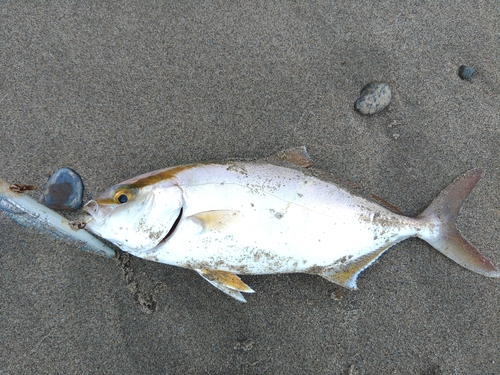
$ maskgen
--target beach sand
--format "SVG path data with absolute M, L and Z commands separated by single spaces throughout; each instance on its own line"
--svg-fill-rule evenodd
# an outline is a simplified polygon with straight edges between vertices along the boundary
M 116 182 L 145 172 L 179 164 L 231 158 L 260 158 L 293 146 L 306 145 L 317 167 L 350 180 L 391 202 L 407 215 L 418 215 L 453 178 L 474 167 L 484 167 L 487 173 L 464 207 L 457 226 L 493 262 L 500 266 L 500 88 L 499 3 L 477 1 L 444 3 L 426 2 L 188 2 L 7 2 L 0 4 L 0 179 L 41 186 L 58 167 L 71 167 L 84 178 L 86 201 Z M 241 277 L 256 291 L 245 304 L 232 300 L 191 271 L 131 257 L 118 262 L 89 254 L 22 227 L 0 213 L 0 374 L 500 374 L 500 281 L 468 272 L 417 238 L 397 244 L 359 277 L 356 292 L 338 287 L 317 276 L 294 274 Z M 394 96 L 388 108 L 373 117 L 361 116 L 353 110 L 361 88 L 373 81 L 388 83 Z M 470 80 L 461 80 L 457 71 L 462 64 L 473 66 L 476 72 Z

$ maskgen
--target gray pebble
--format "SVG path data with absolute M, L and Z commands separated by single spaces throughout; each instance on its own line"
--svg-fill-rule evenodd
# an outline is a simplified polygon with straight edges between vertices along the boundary
M 83 183 L 80 176 L 76 172 L 69 168 L 62 168 L 53 173 L 45 185 L 41 196 L 39 202 L 51 208 L 62 210 L 76 210 L 82 205 L 83 187 Z
M 360 113 L 364 115 L 372 115 L 377 113 L 381 111 L 390 103 L 392 96 L 390 88 L 387 84 L 374 82 L 367 85 L 363 88 L 360 94 L 362 96 L 355 102 L 355 109 Z
M 463 79 L 467 79 L 471 78 L 474 73 L 474 69 L 471 67 L 464 65 L 463 65 L 459 67 L 459 76 Z

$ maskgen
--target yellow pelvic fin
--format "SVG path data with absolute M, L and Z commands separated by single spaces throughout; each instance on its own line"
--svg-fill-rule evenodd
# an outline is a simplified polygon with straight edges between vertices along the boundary
M 358 258 L 339 268 L 330 269 L 320 274 L 323 277 L 329 281 L 342 286 L 352 289 L 357 289 L 356 281 L 359 274 L 368 267 L 386 250 L 393 245 L 392 243 Z
M 240 278 L 236 275 L 230 272 L 217 270 L 199 269 L 195 269 L 195 271 L 211 284 L 217 288 L 225 293 L 241 302 L 246 302 L 245 298 L 244 298 L 240 292 L 251 293 L 255 293 L 249 286 L 242 282 Z
M 240 212 L 236 210 L 215 210 L 211 211 L 207 211 L 201 212 L 191 216 L 190 217 L 192 220 L 200 224 L 203 228 L 203 230 L 221 230 L 226 228 L 230 225 L 238 220 L 240 216 Z
M 313 164 L 312 160 L 308 154 L 304 145 L 299 147 L 292 148 L 285 150 L 281 151 L 276 154 L 272 155 L 267 158 L 267 161 L 273 163 L 281 165 L 288 165 L 294 167 L 300 167 L 305 168 L 309 167 Z
M 206 279 L 210 282 L 213 283 L 222 285 L 230 289 L 235 290 L 242 292 L 249 293 L 255 292 L 239 278 L 236 274 L 226 271 L 216 270 L 200 269 L 198 272 Z

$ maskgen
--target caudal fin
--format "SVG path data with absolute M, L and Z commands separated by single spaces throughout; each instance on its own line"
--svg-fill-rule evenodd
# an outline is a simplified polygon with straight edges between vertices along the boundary
M 420 237 L 430 244 L 442 253 L 462 266 L 470 270 L 485 276 L 492 277 L 500 277 L 500 273 L 497 268 L 460 234 L 455 224 L 456 219 L 464 202 L 482 177 L 485 172 L 481 169 L 473 169 L 458 178 L 453 182 L 436 197 L 429 207 L 416 217 L 421 221 L 436 226 L 427 234 L 422 234 Z

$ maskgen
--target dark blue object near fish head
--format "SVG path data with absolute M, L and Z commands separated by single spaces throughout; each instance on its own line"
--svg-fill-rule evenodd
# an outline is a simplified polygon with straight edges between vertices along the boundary
M 83 187 L 83 183 L 81 177 L 73 170 L 69 168 L 62 168 L 53 173 L 45 185 L 41 196 L 39 202 L 53 209 L 68 210 L 76 210 L 82 205 Z

